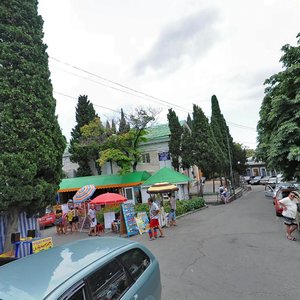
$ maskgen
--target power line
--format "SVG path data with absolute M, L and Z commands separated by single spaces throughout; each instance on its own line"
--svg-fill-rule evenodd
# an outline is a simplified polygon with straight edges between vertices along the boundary
M 140 94 L 146 97 L 148 97 L 146 99 L 150 101 L 148 98 L 152 98 L 150 99 L 169 105 L 166 107 L 177 107 L 177 108 L 186 112 L 191 112 L 180 106 L 165 100 L 155 97 L 143 92 L 137 90 L 126 86 L 117 82 L 111 80 L 97 74 L 87 71 L 83 69 L 70 64 L 50 56 L 50 60 L 51 59 L 65 65 L 90 75 L 98 78 L 102 80 L 116 85 L 131 91 L 135 93 Z M 104 86 L 118 90 L 122 92 L 129 93 L 126 91 L 115 88 L 111 86 L 106 85 Z M 72 73 L 70 74 L 80 77 L 82 76 Z M 63 70 L 63 71 L 68 72 L 68 71 Z M 86 78 L 84 78 L 88 80 L 90 79 Z M 135 94 L 130 94 L 133 95 Z
M 64 96 L 68 98 L 78 100 L 78 98 L 72 96 L 56 91 L 54 91 L 54 93 Z M 119 113 L 121 112 L 107 107 L 95 104 L 92 105 L 105 109 L 115 112 Z
M 161 105 L 161 102 L 169 108 L 177 107 L 177 109 L 178 109 L 185 112 L 192 113 L 192 111 L 184 108 L 180 106 L 161 99 L 139 91 L 135 89 L 131 88 L 112 80 L 106 78 L 97 74 L 88 71 L 78 67 L 62 61 L 56 58 L 50 56 L 51 59 L 65 65 L 85 73 L 96 77 L 100 79 L 111 83 L 121 87 L 129 90 L 135 93 L 141 94 L 142 96 L 137 95 L 132 93 L 125 90 L 120 89 L 113 86 L 102 83 L 103 82 L 96 81 L 87 77 L 84 77 L 78 74 L 53 66 L 53 67 L 70 74 L 84 79 L 101 85 L 121 92 L 132 95 L 133 96 L 138 97 L 151 101 L 155 100 L 155 101 L 160 103 Z M 253 130 L 257 131 L 256 130 L 255 128 L 235 123 L 231 122 L 226 123 L 230 125 L 241 129 Z M 116 110 L 110 109 L 108 109 L 114 111 Z M 148 99 L 149 98 L 153 99 L 152 100 Z M 100 107 L 104 108 L 105 107 L 99 106 Z

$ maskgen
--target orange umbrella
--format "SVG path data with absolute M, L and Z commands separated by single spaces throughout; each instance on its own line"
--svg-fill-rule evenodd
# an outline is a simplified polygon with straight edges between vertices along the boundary
M 127 201 L 127 199 L 123 196 L 119 194 L 115 193 L 111 193 L 107 192 L 109 193 L 102 194 L 96 197 L 92 200 L 91 199 L 90 204 L 100 205 L 104 205 L 117 203 L 121 203 Z

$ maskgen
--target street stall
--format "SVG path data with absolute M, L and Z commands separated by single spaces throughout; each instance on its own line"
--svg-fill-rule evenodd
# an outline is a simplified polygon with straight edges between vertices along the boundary
M 164 209 L 164 196 L 162 195 L 176 191 L 178 191 L 178 187 L 175 185 L 168 182 L 160 182 L 162 183 L 157 183 L 148 188 L 147 193 L 149 193 L 151 195 L 155 195 L 159 194 L 161 199 L 160 203 L 158 203 L 160 209 L 159 220 L 161 226 L 163 227 L 167 225 L 166 217 L 166 213 Z
M 116 215 L 114 209 L 122 203 L 127 201 L 127 198 L 120 194 L 114 193 L 108 193 L 110 192 L 99 195 L 92 200 L 91 200 L 90 204 L 106 206 L 107 207 L 103 209 L 104 211 L 104 227 L 105 229 L 112 228 L 112 224 L 116 219 Z
M 91 184 L 90 185 L 86 185 L 79 189 L 73 197 L 73 200 L 74 204 L 79 204 L 84 211 L 84 215 L 80 223 L 80 232 L 82 231 L 84 226 L 87 219 L 87 208 L 86 201 L 90 199 L 93 195 L 96 190 L 95 186 Z

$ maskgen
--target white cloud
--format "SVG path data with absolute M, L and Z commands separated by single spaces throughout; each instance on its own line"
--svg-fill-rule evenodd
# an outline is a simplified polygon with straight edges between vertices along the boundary
M 256 128 L 259 117 L 259 111 L 264 93 L 263 81 L 280 69 L 281 48 L 285 43 L 295 44 L 300 22 L 299 16 L 300 4 L 298 0 L 290 0 L 283 3 L 279 0 L 229 0 L 225 1 L 183 0 L 124 1 L 72 0 L 39 0 L 40 12 L 44 20 L 45 41 L 48 45 L 48 52 L 50 56 L 100 76 L 125 85 L 171 103 L 180 118 L 185 119 L 188 111 L 192 112 L 192 104 L 197 103 L 209 117 L 211 96 L 215 94 L 235 140 L 251 147 L 256 145 L 256 131 L 247 127 Z M 166 122 L 167 105 L 155 100 L 122 92 L 116 89 L 125 89 L 101 79 L 50 59 L 51 78 L 55 91 L 76 98 L 72 99 L 56 93 L 59 121 L 65 135 L 69 139 L 71 130 L 75 125 L 75 108 L 79 94 L 87 94 L 95 106 L 97 112 L 103 120 L 116 115 L 112 111 L 102 108 L 102 106 L 115 110 L 130 108 L 143 104 L 163 108 L 159 118 L 159 122 Z

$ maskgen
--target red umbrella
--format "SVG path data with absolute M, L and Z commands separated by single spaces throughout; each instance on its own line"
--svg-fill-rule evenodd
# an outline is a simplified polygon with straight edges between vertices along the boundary
M 98 196 L 92 200 L 91 199 L 90 204 L 103 205 L 108 204 L 121 203 L 127 201 L 127 199 L 123 196 L 119 194 L 115 193 L 111 193 L 107 192 L 109 193 L 102 194 Z

